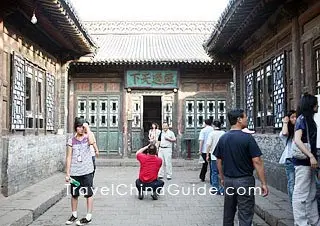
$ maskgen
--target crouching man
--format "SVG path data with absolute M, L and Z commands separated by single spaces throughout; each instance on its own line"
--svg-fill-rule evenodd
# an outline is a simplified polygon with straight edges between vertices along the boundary
M 138 190 L 139 194 L 138 198 L 142 201 L 144 192 L 147 188 L 147 190 L 151 189 L 152 193 L 151 198 L 152 196 L 153 200 L 157 200 L 158 199 L 158 195 L 164 185 L 163 181 L 157 178 L 159 170 L 162 164 L 162 159 L 157 156 L 157 149 L 155 145 L 154 144 L 150 144 L 150 145 L 144 147 L 137 151 L 136 155 L 137 159 L 140 163 L 140 168 L 139 177 L 136 181 L 136 186 Z

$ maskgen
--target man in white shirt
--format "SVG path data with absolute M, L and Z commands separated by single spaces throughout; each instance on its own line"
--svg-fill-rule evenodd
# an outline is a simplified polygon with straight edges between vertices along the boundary
M 164 166 L 165 164 L 166 168 L 167 179 L 170 180 L 172 179 L 172 143 L 176 141 L 176 138 L 174 133 L 170 130 L 169 129 L 168 123 L 164 122 L 162 125 L 162 130 L 159 136 L 158 141 L 158 148 L 159 146 L 158 157 L 162 158 L 162 163 L 163 163 L 159 171 L 158 177 L 161 179 L 164 177 Z
M 213 127 L 211 126 L 212 122 L 210 119 L 206 119 L 205 122 L 205 127 L 202 129 L 201 130 L 199 136 L 199 155 L 201 155 L 204 161 L 199 177 L 203 183 L 205 180 L 205 178 L 207 170 L 208 163 L 206 160 L 206 145 L 209 134 L 213 131 Z
M 216 161 L 216 157 L 213 154 L 215 148 L 220 138 L 225 132 L 221 130 L 221 122 L 217 120 L 216 119 L 213 123 L 213 130 L 209 135 L 206 145 L 206 159 L 210 164 L 210 182 L 212 186 L 216 189 L 217 194 L 223 194 L 223 187 L 220 185 L 219 180 L 219 174 Z

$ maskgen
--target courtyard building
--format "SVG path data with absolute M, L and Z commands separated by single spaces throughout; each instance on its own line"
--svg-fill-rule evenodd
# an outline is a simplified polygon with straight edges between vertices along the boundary
M 232 71 L 230 65 L 221 61 L 212 60 L 207 54 L 202 46 L 214 27 L 214 22 L 172 21 L 113 21 L 109 22 L 85 22 L 86 26 L 90 35 L 99 47 L 94 57 L 90 58 L 85 57 L 71 63 L 69 73 L 69 119 L 68 132 L 72 132 L 72 119 L 76 116 L 84 117 L 88 120 L 92 129 L 95 133 L 100 151 L 110 156 L 129 157 L 148 142 L 148 133 L 153 121 L 160 125 L 166 120 L 178 139 L 173 150 L 173 157 L 190 158 L 196 154 L 198 147 L 198 136 L 206 118 L 222 120 L 223 129 L 227 127 L 226 113 L 232 104 L 232 99 L 230 93 L 230 83 L 232 79 Z
M 213 59 L 225 60 L 231 64 L 233 69 L 233 80 L 235 87 L 235 97 L 236 106 L 245 109 L 248 116 L 248 128 L 256 131 L 255 138 L 262 150 L 264 156 L 269 184 L 281 190 L 286 192 L 286 180 L 279 180 L 279 178 L 286 178 L 284 169 L 278 163 L 284 147 L 278 136 L 282 126 L 282 118 L 287 111 L 297 108 L 301 96 L 305 91 L 316 95 L 320 94 L 320 2 L 312 0 L 295 1 L 288 1 L 284 0 L 278 1 L 245 0 L 241 1 L 232 0 L 218 21 L 216 26 L 211 35 L 204 45 L 207 51 Z
M 68 68 L 69 62 L 87 54 L 94 52 L 95 47 L 68 1 L 55 1 L 43 0 L 39 1 L 25 0 L 14 1 L 4 0 L 0 12 L 0 130 L 1 134 L 0 145 L 0 181 L 2 192 L 5 196 L 11 195 L 43 179 L 64 168 L 67 121 L 68 83 Z

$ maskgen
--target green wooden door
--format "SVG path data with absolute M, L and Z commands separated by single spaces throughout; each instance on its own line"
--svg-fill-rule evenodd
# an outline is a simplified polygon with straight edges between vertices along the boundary
M 226 128 L 226 100 L 221 98 L 200 97 L 196 98 L 189 98 L 185 100 L 185 113 L 184 111 L 185 119 L 185 131 L 183 137 L 183 142 L 182 146 L 184 150 L 186 156 L 187 154 L 187 140 L 191 145 L 191 150 L 193 157 L 197 155 L 199 148 L 199 142 L 198 140 L 200 131 L 204 126 L 204 121 L 207 119 L 216 120 L 220 120 L 222 124 L 222 128 Z
M 138 94 L 133 94 L 132 99 L 132 119 L 133 117 L 132 126 L 132 152 L 135 152 L 141 148 L 143 144 L 144 133 L 143 128 L 143 96 Z
M 119 123 L 120 119 L 120 113 L 119 109 L 120 103 L 120 96 L 116 95 L 112 96 L 93 96 L 78 96 L 77 101 L 77 115 L 86 119 L 90 124 L 91 129 L 94 133 L 96 137 L 98 147 L 101 152 L 114 153 L 120 153 L 122 150 L 122 136 L 120 127 Z

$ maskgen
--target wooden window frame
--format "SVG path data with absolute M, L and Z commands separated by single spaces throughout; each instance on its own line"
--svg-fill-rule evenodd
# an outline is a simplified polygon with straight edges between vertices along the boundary
M 286 107 L 286 76 L 287 75 L 285 70 L 286 66 L 285 62 L 286 54 L 282 53 L 266 61 L 251 71 L 248 71 L 244 77 L 246 86 L 245 88 L 246 92 L 245 95 L 248 95 L 247 87 L 248 83 L 247 79 L 249 79 L 251 72 L 253 77 L 252 81 L 253 91 L 253 101 L 252 114 L 253 128 L 256 132 L 263 133 L 274 133 L 281 129 L 278 123 L 276 128 L 276 113 L 278 113 L 276 110 L 277 104 L 275 94 L 275 76 L 276 74 L 275 69 L 276 61 L 283 60 L 282 65 L 284 71 L 283 80 L 284 93 L 281 93 L 284 95 L 282 105 L 282 114 L 284 114 Z M 271 90 L 270 87 L 268 77 L 269 79 L 271 76 Z M 258 85 L 260 80 L 260 87 L 261 93 L 259 92 Z M 247 102 L 246 100 L 245 104 L 245 108 L 248 109 Z M 258 112 L 262 116 L 258 117 Z M 271 108 L 268 108 L 269 104 L 270 103 Z M 247 96 L 244 98 L 247 100 Z
M 19 59 L 23 61 L 24 72 L 23 73 L 24 81 L 23 85 L 24 89 L 20 96 L 24 101 L 23 113 L 24 126 L 17 129 L 15 125 L 12 120 L 10 127 L 12 131 L 23 131 L 23 134 L 34 134 L 45 133 L 48 131 L 54 131 L 54 125 L 47 126 L 47 120 L 49 116 L 52 121 L 54 121 L 54 112 L 51 112 L 50 117 L 47 112 L 49 108 L 54 110 L 52 106 L 55 95 L 55 84 L 54 77 L 52 74 L 51 84 L 47 83 L 47 76 L 49 76 L 49 73 L 45 70 L 41 68 L 37 65 L 27 60 L 23 57 L 13 53 L 12 62 L 12 67 L 15 67 L 15 59 Z M 14 120 L 15 116 L 14 110 L 11 113 L 11 119 Z M 27 87 L 27 78 L 30 79 L 30 86 Z M 27 98 L 30 98 L 30 103 L 27 109 Z M 13 106 L 15 100 L 11 96 L 11 102 Z M 16 84 L 13 80 L 11 86 L 15 86 Z M 15 68 L 13 68 L 12 73 L 15 73 Z M 50 92 L 50 100 L 47 99 L 49 95 Z M 48 85 L 54 86 L 49 88 Z M 13 75 L 14 78 L 17 75 Z M 27 96 L 27 92 L 29 95 Z

